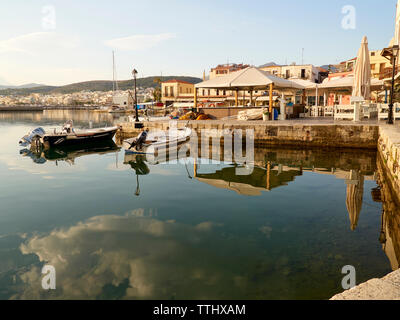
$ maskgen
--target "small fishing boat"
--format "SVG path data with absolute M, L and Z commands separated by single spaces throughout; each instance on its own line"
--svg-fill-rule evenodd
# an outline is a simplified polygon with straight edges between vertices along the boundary
M 160 130 L 151 132 L 148 133 L 146 140 L 141 146 L 133 146 L 138 138 L 134 138 L 128 139 L 123 141 L 123 147 L 126 153 L 141 154 L 155 154 L 166 151 L 171 148 L 175 148 L 181 144 L 189 140 L 192 132 L 191 128 L 183 128 L 179 129 L 172 129 L 165 131 Z
M 74 130 L 72 119 L 65 124 L 59 133 L 55 128 L 53 133 L 48 133 L 42 128 L 38 128 L 21 138 L 19 144 L 22 146 L 32 145 L 48 147 L 60 147 L 77 145 L 110 140 L 112 140 L 118 129 L 118 127 L 110 127 L 82 130 Z

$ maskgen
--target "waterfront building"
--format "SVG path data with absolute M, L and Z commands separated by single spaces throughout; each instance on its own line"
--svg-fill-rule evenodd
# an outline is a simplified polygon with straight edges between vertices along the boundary
M 171 80 L 165 81 L 161 83 L 162 101 L 166 106 L 170 105 L 174 103 L 178 103 L 193 102 L 194 88 L 194 84 L 185 81 L 173 79 Z
M 389 78 L 391 75 L 392 67 L 390 61 L 381 55 L 382 50 L 375 50 L 370 52 L 370 56 L 371 72 L 372 78 L 382 79 Z M 352 72 L 355 65 L 357 59 L 355 57 L 341 63 L 340 71 L 344 72 Z
M 215 78 L 217 77 L 224 76 L 237 71 L 244 69 L 249 67 L 251 65 L 245 64 L 237 64 L 234 63 L 230 64 L 223 64 L 219 65 L 216 67 L 211 69 L 209 76 L 210 80 Z
M 295 78 L 300 79 L 307 80 L 311 81 L 315 83 L 321 83 L 327 75 L 328 71 L 322 68 L 317 67 L 311 64 L 303 65 L 291 64 L 293 65 L 278 65 L 274 63 L 269 63 L 258 67 L 263 71 L 269 72 L 269 73 L 282 78 L 287 79 Z

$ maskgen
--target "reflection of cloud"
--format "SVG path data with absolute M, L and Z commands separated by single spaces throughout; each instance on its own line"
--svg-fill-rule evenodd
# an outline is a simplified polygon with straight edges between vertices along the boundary
M 135 35 L 127 37 L 114 39 L 110 40 L 104 42 L 106 46 L 116 49 L 127 51 L 145 50 L 156 46 L 161 43 L 165 41 L 176 37 L 176 35 L 172 33 L 161 33 L 163 34 L 147 35 Z
M 269 239 L 271 236 L 272 228 L 269 226 L 261 226 L 259 230 Z
M 127 166 L 123 165 L 119 163 L 118 162 L 118 167 L 115 162 L 114 162 L 107 164 L 106 170 L 113 171 L 127 171 L 131 170 L 131 168 Z
M 95 217 L 66 229 L 56 230 L 45 236 L 35 236 L 20 247 L 24 254 L 34 253 L 42 262 L 55 266 L 57 274 L 57 289 L 51 298 L 73 299 L 102 297 L 106 287 L 113 286 L 120 289 L 127 281 L 130 285 L 124 288 L 121 297 L 131 299 L 185 298 L 190 297 L 202 299 L 211 297 L 232 296 L 233 292 L 243 297 L 246 293 L 245 285 L 247 281 L 240 272 L 232 270 L 239 264 L 237 254 L 232 254 L 232 243 L 224 241 L 215 230 L 217 225 L 208 221 L 194 226 L 186 225 L 172 221 L 161 221 L 149 216 L 142 208 L 121 216 L 112 215 Z M 20 277 L 26 284 L 24 292 L 13 297 L 26 299 L 47 297 L 40 286 L 40 269 L 31 269 Z
M 173 167 L 167 168 L 169 167 L 163 167 L 165 168 L 158 166 L 151 166 L 150 169 L 150 173 L 153 174 L 165 176 L 177 176 L 181 173 L 172 171 Z

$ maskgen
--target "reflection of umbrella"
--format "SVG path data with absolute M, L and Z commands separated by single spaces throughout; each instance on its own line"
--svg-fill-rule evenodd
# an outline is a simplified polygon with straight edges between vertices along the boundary
M 363 196 L 364 186 L 364 176 L 359 174 L 354 171 L 350 171 L 350 178 L 347 182 L 348 185 L 347 188 L 346 204 L 349 215 L 351 226 L 351 230 L 355 230 L 357 226 L 360 214 L 362 207 Z
M 357 59 L 356 64 L 354 70 L 354 78 L 353 91 L 352 95 L 358 97 L 362 97 L 366 100 L 370 100 L 371 75 L 371 69 L 367 37 L 364 36 L 359 50 Z

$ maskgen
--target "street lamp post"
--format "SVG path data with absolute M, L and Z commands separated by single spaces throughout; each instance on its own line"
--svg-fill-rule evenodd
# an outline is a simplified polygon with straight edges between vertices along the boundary
M 393 111 L 394 103 L 393 105 L 394 95 L 394 86 L 395 82 L 396 68 L 397 58 L 399 51 L 399 45 L 394 45 L 392 48 L 392 74 L 391 89 L 390 100 L 389 109 L 388 120 L 388 124 L 393 124 L 394 117 L 393 116 Z
M 137 90 L 136 77 L 137 73 L 138 73 L 136 69 L 133 69 L 132 73 L 134 80 L 134 89 L 135 93 L 134 97 L 135 109 L 135 128 L 143 128 L 143 124 L 139 122 L 138 108 L 137 101 Z

